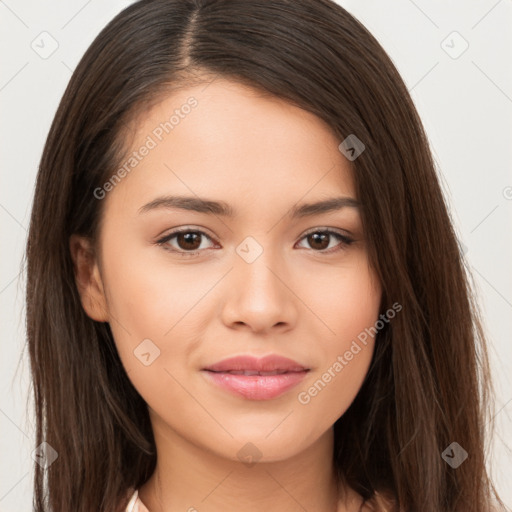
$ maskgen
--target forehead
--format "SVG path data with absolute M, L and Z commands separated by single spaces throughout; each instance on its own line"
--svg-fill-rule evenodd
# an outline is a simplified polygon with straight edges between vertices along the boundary
M 114 173 L 123 167 L 122 177 L 108 196 L 122 195 L 140 206 L 161 195 L 174 194 L 224 199 L 237 206 L 237 212 L 249 208 L 260 208 L 278 203 L 311 202 L 315 199 L 342 195 L 355 198 L 352 164 L 338 150 L 340 141 L 326 123 L 315 115 L 278 98 L 263 94 L 259 90 L 225 79 L 217 79 L 212 82 L 182 88 L 168 95 L 149 110 L 137 115 L 129 142 L 129 151 Z

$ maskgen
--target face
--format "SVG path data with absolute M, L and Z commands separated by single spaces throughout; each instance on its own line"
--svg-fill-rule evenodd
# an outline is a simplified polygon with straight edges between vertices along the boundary
M 110 323 L 119 355 L 130 379 L 148 405 L 153 427 L 169 437 L 178 437 L 225 458 L 236 460 L 253 443 L 261 461 L 283 460 L 308 448 L 325 434 L 352 403 L 367 373 L 373 352 L 373 338 L 362 335 L 378 321 L 381 287 L 369 264 L 350 163 L 338 149 L 340 141 L 319 118 L 292 105 L 231 81 L 218 79 L 207 86 L 203 84 L 175 92 L 139 119 L 130 154 L 119 166 L 115 177 L 94 193 L 105 206 L 96 254 L 88 259 L 86 241 L 73 236 L 71 244 L 83 306 L 91 318 Z M 245 355 L 260 357 L 274 355 L 289 358 L 307 371 L 290 371 L 280 376 L 215 374 L 203 369 L 225 359 Z M 307 205 L 341 198 L 336 207 L 316 209 Z

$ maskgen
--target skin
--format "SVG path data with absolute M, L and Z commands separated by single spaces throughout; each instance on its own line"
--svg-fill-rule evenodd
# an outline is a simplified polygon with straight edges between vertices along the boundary
M 160 123 L 192 96 L 199 102 L 106 196 L 100 234 L 95 248 L 85 239 L 74 235 L 69 241 L 84 309 L 92 319 L 110 323 L 119 355 L 133 385 L 148 404 L 158 455 L 157 470 L 140 489 L 139 496 L 151 512 L 244 510 L 249 511 L 357 511 L 361 498 L 351 489 L 337 488 L 332 466 L 333 424 L 353 402 L 368 370 L 374 348 L 373 339 L 307 404 L 299 403 L 298 394 L 310 388 L 349 348 L 359 334 L 378 320 L 381 286 L 369 265 L 359 209 L 350 207 L 293 220 L 288 215 L 293 206 L 341 196 L 356 198 L 351 164 L 338 149 L 340 141 L 323 121 L 311 113 L 237 83 L 219 78 L 212 82 L 176 91 L 136 120 L 132 149 L 137 150 Z M 200 369 L 225 358 L 244 354 L 260 355 L 281 354 L 311 368 L 303 382 L 275 399 L 258 401 L 232 395 L 208 382 Z M 141 207 L 163 195 L 194 196 L 228 202 L 237 214 L 233 218 L 162 207 L 139 213 Z M 199 247 L 199 254 L 184 258 L 156 242 L 179 226 L 206 232 L 193 245 L 175 237 L 166 246 L 182 252 Z M 161 354 L 146 367 L 133 353 L 145 338 L 159 348 Z M 264 251 L 249 264 L 235 250 L 250 235 Z M 305 235 L 306 231 L 320 232 L 327 227 L 355 240 L 346 246 L 332 234 L 323 246 Z M 252 443 L 262 456 L 251 466 L 236 455 L 248 443 Z

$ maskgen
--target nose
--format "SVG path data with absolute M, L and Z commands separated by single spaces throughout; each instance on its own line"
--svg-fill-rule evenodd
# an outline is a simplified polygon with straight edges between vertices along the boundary
M 245 329 L 261 334 L 265 334 L 277 329 L 283 331 L 293 328 L 297 320 L 298 314 L 298 298 L 293 294 L 292 277 L 284 261 L 272 256 L 271 251 L 265 250 L 256 260 L 250 263 L 239 257 L 235 258 L 234 267 L 229 274 L 229 281 L 226 285 L 228 290 L 222 311 L 222 319 L 225 325 L 233 329 Z

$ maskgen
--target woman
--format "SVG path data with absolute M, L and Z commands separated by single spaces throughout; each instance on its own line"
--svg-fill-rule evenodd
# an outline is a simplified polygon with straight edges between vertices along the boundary
M 43 442 L 59 456 L 35 468 L 35 510 L 111 511 L 116 510 L 323 510 L 490 511 L 496 496 L 485 469 L 485 435 L 491 391 L 485 341 L 460 252 L 422 125 L 404 84 L 388 56 L 367 30 L 341 7 L 327 0 L 255 2 L 199 0 L 142 0 L 122 11 L 96 38 L 74 72 L 54 120 L 40 163 L 28 241 L 27 323 L 37 416 L 37 446 Z

